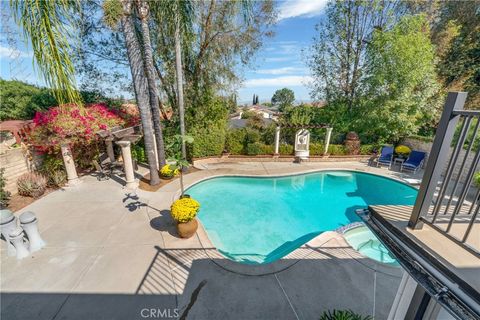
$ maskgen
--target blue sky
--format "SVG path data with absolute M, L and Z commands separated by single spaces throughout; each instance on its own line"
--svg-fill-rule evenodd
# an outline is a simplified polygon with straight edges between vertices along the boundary
M 274 28 L 275 36 L 266 40 L 263 47 L 258 53 L 256 61 L 256 69 L 245 71 L 243 87 L 239 91 L 239 102 L 245 102 L 250 103 L 254 94 L 258 94 L 260 102 L 269 101 L 276 90 L 286 87 L 293 90 L 297 101 L 310 101 L 308 84 L 310 80 L 310 74 L 301 50 L 311 45 L 315 30 L 315 26 L 319 21 L 327 1 L 321 0 L 288 0 L 286 1 L 278 2 L 279 16 L 278 24 Z
M 254 94 L 258 94 L 260 102 L 269 101 L 276 90 L 286 87 L 293 90 L 297 101 L 310 101 L 308 84 L 310 77 L 308 68 L 302 55 L 302 50 L 310 45 L 315 32 L 315 25 L 320 19 L 327 0 L 287 0 L 278 2 L 279 18 L 278 24 L 274 28 L 275 36 L 265 40 L 263 46 L 258 53 L 253 68 L 244 70 L 244 81 L 242 86 L 239 90 L 239 103 L 250 103 Z M 22 40 L 17 40 L 14 50 L 7 41 L 5 26 L 2 24 L 0 47 L 0 77 L 4 79 L 16 79 L 43 86 L 42 78 L 34 71 L 31 51 Z M 5 9 L 7 1 L 2 1 L 1 9 Z

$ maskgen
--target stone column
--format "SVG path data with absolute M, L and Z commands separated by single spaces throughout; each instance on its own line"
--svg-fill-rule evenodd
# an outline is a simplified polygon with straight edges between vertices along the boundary
M 68 186 L 74 186 L 80 183 L 76 170 L 73 157 L 71 151 L 70 147 L 66 144 L 62 144 L 61 147 L 61 151 L 66 171 L 67 175 Z
M 280 126 L 278 126 L 276 127 L 275 136 L 275 155 L 278 155 L 279 153 L 280 134 Z
M 330 144 L 331 134 L 333 129 L 334 128 L 330 127 L 326 129 L 325 146 L 324 150 L 324 154 L 325 156 L 328 152 L 329 144 Z
M 114 152 L 113 143 L 113 138 L 109 137 L 105 139 L 106 147 L 107 154 L 111 162 L 113 163 L 116 161 Z
M 124 166 L 124 169 L 126 181 L 126 188 L 130 189 L 134 189 L 139 186 L 138 185 L 137 181 L 135 179 L 132 159 L 130 146 L 131 142 L 129 141 L 118 141 L 115 143 L 121 147 L 121 148 Z

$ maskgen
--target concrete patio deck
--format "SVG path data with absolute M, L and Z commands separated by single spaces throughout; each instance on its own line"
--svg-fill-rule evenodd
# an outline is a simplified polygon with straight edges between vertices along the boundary
M 37 213 L 41 235 L 47 243 L 46 248 L 21 261 L 6 256 L 5 244 L 2 240 L 1 261 L 1 319 L 8 319 L 281 319 L 316 319 L 327 309 L 349 309 L 365 315 L 374 315 L 377 320 L 386 318 L 400 281 L 401 269 L 382 265 L 362 256 L 347 245 L 341 236 L 334 232 L 325 233 L 265 269 L 250 273 L 247 266 L 227 261 L 212 247 L 205 247 L 202 230 L 188 240 L 178 238 L 168 210 L 179 189 L 179 181 L 173 181 L 154 193 L 138 190 L 132 193 L 123 189 L 116 180 L 98 181 L 93 176 L 85 176 L 77 187 L 54 192 L 16 213 L 29 210 Z M 337 168 L 376 173 L 402 179 L 410 176 L 383 168 L 373 168 L 359 162 L 276 163 L 241 162 L 237 163 L 200 163 L 196 165 L 203 170 L 185 176 L 185 185 L 190 185 L 200 180 L 218 175 L 275 175 Z

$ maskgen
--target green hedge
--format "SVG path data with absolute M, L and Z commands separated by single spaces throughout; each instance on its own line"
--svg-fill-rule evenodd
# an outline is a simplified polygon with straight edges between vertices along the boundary
M 328 153 L 331 155 L 347 155 L 348 153 L 348 151 L 344 145 L 338 144 L 330 144 L 328 149 Z
M 205 128 L 197 128 L 190 134 L 194 137 L 194 142 L 190 145 L 189 150 L 190 157 L 197 158 L 209 156 L 217 156 L 221 155 L 224 149 L 225 143 L 225 129 L 213 126 L 207 129 Z
M 228 130 L 226 134 L 225 147 L 226 150 L 233 155 L 266 155 L 274 153 L 274 144 L 266 144 L 262 142 L 262 138 L 258 131 L 250 128 L 243 128 L 241 129 L 236 129 Z M 330 144 L 328 152 L 331 155 L 348 155 L 348 151 L 343 144 Z M 310 155 L 315 156 L 320 156 L 324 154 L 324 143 L 310 143 Z M 280 144 L 279 149 L 279 155 L 294 155 L 294 146 L 290 144 Z M 365 155 L 371 154 L 378 146 L 374 145 L 361 145 L 360 150 L 360 154 Z
M 245 137 L 246 135 L 246 131 L 242 129 L 237 129 L 233 130 L 229 130 L 226 135 L 225 146 L 225 148 L 229 153 L 239 155 L 243 153 Z

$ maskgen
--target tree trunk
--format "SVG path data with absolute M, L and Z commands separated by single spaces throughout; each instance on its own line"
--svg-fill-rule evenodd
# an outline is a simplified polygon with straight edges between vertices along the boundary
M 134 86 L 143 129 L 145 148 L 146 153 L 150 170 L 150 185 L 155 185 L 160 183 L 159 175 L 156 166 L 153 132 L 151 122 L 152 122 L 152 118 L 149 100 L 147 81 L 146 80 L 142 55 L 139 42 L 135 32 L 134 26 L 131 15 L 131 8 L 132 4 L 131 0 L 122 0 L 124 10 L 124 14 L 121 20 L 122 28 L 127 48 L 127 53 Z
M 137 5 L 140 18 L 142 31 L 144 52 L 145 56 L 145 69 L 147 77 L 151 110 L 152 110 L 153 124 L 155 133 L 158 156 L 158 162 L 160 167 L 163 167 L 166 163 L 164 139 L 163 138 L 163 132 L 160 115 L 159 96 L 158 90 L 155 79 L 155 71 L 153 61 L 153 56 L 150 38 L 148 22 L 149 9 L 147 1 L 137 1 Z
M 180 131 L 182 139 L 182 155 L 183 159 L 186 159 L 185 131 L 185 114 L 184 110 L 183 87 L 183 74 L 182 63 L 181 50 L 180 27 L 180 19 L 177 13 L 175 25 L 175 49 L 176 67 L 177 89 L 178 106 L 179 110 L 180 126 Z

